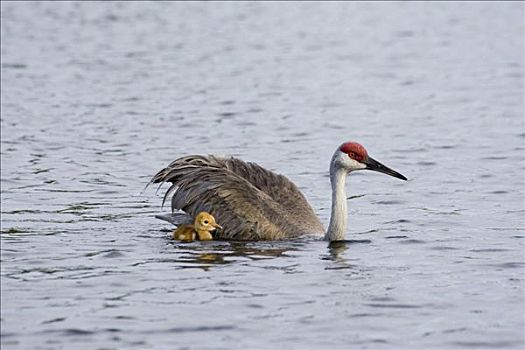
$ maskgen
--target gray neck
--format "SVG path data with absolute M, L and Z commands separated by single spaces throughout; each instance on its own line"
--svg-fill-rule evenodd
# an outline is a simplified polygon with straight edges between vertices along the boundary
M 326 234 L 325 239 L 330 241 L 343 240 L 345 236 L 345 232 L 347 224 L 347 206 L 345 186 L 347 171 L 344 169 L 336 166 L 333 161 L 330 168 L 330 177 L 332 189 L 332 201 L 331 214 L 329 226 Z

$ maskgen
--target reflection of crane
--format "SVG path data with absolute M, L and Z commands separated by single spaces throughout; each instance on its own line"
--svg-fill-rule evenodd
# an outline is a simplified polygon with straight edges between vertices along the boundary
M 330 176 L 332 188 L 332 207 L 329 227 L 326 234 L 321 223 L 297 186 L 285 177 L 265 169 L 256 164 L 233 158 L 193 155 L 177 159 L 156 174 L 150 182 L 157 183 L 172 182 L 163 200 L 172 195 L 172 210 L 182 210 L 194 218 L 200 211 L 206 211 L 212 214 L 224 228 L 216 234 L 216 239 L 245 240 L 274 240 L 294 238 L 304 234 L 325 234 L 326 239 L 332 241 L 344 239 L 347 220 L 347 210 L 345 184 L 346 177 L 351 171 L 367 169 L 384 173 L 405 180 L 404 176 L 369 157 L 365 148 L 356 142 L 346 142 L 335 151 L 330 164 Z M 180 215 L 173 215 L 160 217 L 177 224 L 180 220 Z

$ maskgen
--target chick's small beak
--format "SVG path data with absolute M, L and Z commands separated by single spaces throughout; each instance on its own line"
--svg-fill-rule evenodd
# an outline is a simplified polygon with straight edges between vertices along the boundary
M 386 166 L 382 164 L 374 159 L 370 157 L 368 157 L 364 162 L 366 165 L 366 169 L 383 173 L 403 180 L 407 180 L 407 178 L 401 174 Z
M 222 229 L 224 228 L 222 226 L 216 223 L 215 222 L 212 226 L 216 228 L 217 229 L 223 230 Z

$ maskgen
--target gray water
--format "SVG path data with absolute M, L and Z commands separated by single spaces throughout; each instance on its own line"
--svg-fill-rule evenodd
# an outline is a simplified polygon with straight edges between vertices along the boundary
M 235 3 L 158 3 L 2 2 L 1 55 L 1 349 L 519 349 L 525 347 L 525 139 L 523 90 L 524 3 Z M 172 160 L 191 153 L 234 155 L 282 173 L 297 183 L 326 225 L 330 209 L 329 159 L 337 145 L 349 139 L 361 142 L 373 157 L 409 177 L 408 183 L 370 171 L 352 174 L 348 182 L 349 220 L 345 243 L 332 244 L 311 238 L 285 242 L 174 242 L 169 239 L 171 227 L 153 217 L 160 212 L 163 190 L 143 189 L 152 175 Z

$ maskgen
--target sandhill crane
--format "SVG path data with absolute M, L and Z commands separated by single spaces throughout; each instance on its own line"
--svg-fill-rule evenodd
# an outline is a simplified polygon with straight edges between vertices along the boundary
M 173 214 L 158 217 L 178 225 L 181 221 L 190 222 L 199 212 L 207 211 L 224 227 L 216 234 L 216 239 L 235 240 L 278 240 L 295 238 L 307 234 L 324 235 L 325 239 L 331 241 L 343 240 L 347 223 L 347 202 L 345 186 L 346 176 L 353 171 L 366 169 L 384 173 L 403 180 L 408 180 L 403 175 L 387 167 L 370 157 L 363 146 L 355 142 L 344 142 L 335 152 L 330 163 L 330 178 L 332 189 L 332 202 L 330 222 L 326 232 L 313 210 L 295 184 L 284 176 L 277 174 L 251 162 L 245 162 L 236 158 L 224 158 L 213 156 L 191 155 L 177 159 L 156 174 L 149 183 L 173 183 L 165 194 L 163 202 L 172 195 L 171 205 L 172 211 L 179 210 L 185 211 L 186 215 Z

